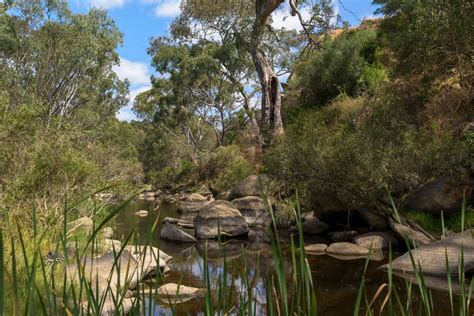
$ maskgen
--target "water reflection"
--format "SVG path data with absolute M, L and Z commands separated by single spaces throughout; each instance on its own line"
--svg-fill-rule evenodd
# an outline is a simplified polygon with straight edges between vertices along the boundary
M 218 285 L 227 284 L 226 305 L 229 309 L 241 302 L 245 302 L 251 292 L 254 310 L 257 315 L 265 315 L 267 311 L 266 292 L 266 280 L 269 280 L 274 272 L 274 262 L 268 237 L 263 233 L 258 231 L 251 233 L 248 239 L 235 239 L 223 241 L 220 247 L 216 241 L 200 241 L 195 245 L 171 243 L 159 240 L 159 232 L 163 218 L 169 217 L 193 220 L 194 214 L 187 214 L 183 218 L 172 205 L 164 203 L 156 210 L 156 202 L 139 200 L 132 203 L 116 217 L 116 238 L 122 240 L 132 232 L 136 233 L 134 243 L 143 244 L 147 239 L 147 232 L 158 219 L 158 228 L 151 237 L 151 244 L 158 247 L 174 258 L 170 263 L 171 271 L 164 281 L 168 283 L 175 283 L 198 288 L 205 288 L 204 273 L 204 255 L 207 251 L 209 277 L 211 288 L 211 297 L 216 306 L 219 295 L 217 293 Z M 353 315 L 356 300 L 361 280 L 364 280 L 368 301 L 372 298 L 382 284 L 387 282 L 386 273 L 377 269 L 388 261 L 379 255 L 377 260 L 370 261 L 364 276 L 365 259 L 342 260 L 328 256 L 308 256 L 308 261 L 310 266 L 317 299 L 318 314 L 323 315 Z M 188 302 L 170 307 L 166 301 L 162 301 L 157 297 L 144 299 L 146 315 L 204 315 L 205 299 L 201 296 Z M 449 296 L 441 292 L 433 292 L 436 315 L 450 314 Z M 396 278 L 395 286 L 400 294 L 402 302 L 406 293 L 404 280 Z M 292 281 L 291 256 L 287 255 L 285 259 L 287 282 Z M 327 239 L 313 235 L 307 242 L 327 243 Z M 420 303 L 415 284 L 411 299 L 414 306 Z M 133 213 L 143 209 L 150 212 L 148 217 L 140 218 Z M 373 307 L 377 312 L 380 307 L 376 303 Z

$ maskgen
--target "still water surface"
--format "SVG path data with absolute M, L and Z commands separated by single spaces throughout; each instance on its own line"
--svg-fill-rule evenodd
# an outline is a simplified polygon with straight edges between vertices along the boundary
M 147 238 L 146 233 L 158 218 L 158 227 L 150 243 L 174 257 L 170 264 L 171 271 L 165 280 L 165 284 L 170 282 L 200 288 L 205 288 L 203 265 L 204 244 L 186 245 L 161 241 L 159 237 L 162 222 L 165 217 L 179 218 L 192 221 L 193 215 L 179 214 L 174 206 L 164 203 L 155 211 L 156 202 L 138 200 L 130 203 L 125 210 L 118 214 L 116 220 L 116 238 L 123 241 L 131 232 L 135 232 L 135 244 L 143 244 Z M 250 242 L 246 240 L 230 240 L 223 246 L 228 285 L 233 284 L 232 299 L 238 303 L 238 296 L 247 297 L 248 290 L 252 291 L 257 315 L 266 315 L 266 281 L 274 274 L 274 265 L 270 244 L 266 243 Z M 341 260 L 326 256 L 308 256 L 317 298 L 318 315 L 353 315 L 357 295 L 363 275 L 365 260 Z M 204 298 L 198 298 L 175 306 L 174 311 L 157 297 L 151 301 L 146 300 L 146 315 L 204 315 Z M 370 261 L 365 277 L 365 284 L 369 300 L 381 285 L 387 282 L 387 275 L 377 268 L 386 263 L 387 259 L 379 261 Z M 224 259 L 217 249 L 217 243 L 208 245 L 208 264 L 211 287 L 215 288 L 219 278 L 224 272 Z M 444 292 L 432 291 L 436 309 L 435 315 L 451 315 L 449 298 Z M 405 281 L 397 278 L 395 284 L 404 296 Z M 150 212 L 148 217 L 141 218 L 133 214 L 144 209 Z M 287 276 L 291 275 L 291 260 L 288 254 L 286 259 L 289 270 Z M 413 305 L 417 304 L 418 296 L 414 285 Z M 328 242 L 320 237 L 313 237 L 312 242 Z M 251 289 L 246 288 L 250 282 Z M 363 316 L 365 311 L 360 311 Z

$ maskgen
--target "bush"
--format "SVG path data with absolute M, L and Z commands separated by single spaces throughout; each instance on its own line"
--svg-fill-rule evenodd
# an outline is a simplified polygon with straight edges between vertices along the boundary
M 411 193 L 423 183 L 457 166 L 468 163 L 470 153 L 474 152 L 469 142 L 453 133 L 443 129 L 436 122 L 430 121 L 420 127 L 410 123 L 409 115 L 397 106 L 396 100 L 387 96 L 382 99 L 363 97 L 356 99 L 345 99 L 335 102 L 327 108 L 303 111 L 287 128 L 285 137 L 279 145 L 267 151 L 265 158 L 265 167 L 268 173 L 287 186 L 288 190 L 295 188 L 299 190 L 305 203 L 313 207 L 318 207 L 318 203 L 327 197 L 341 202 L 348 209 L 364 207 L 383 211 L 389 205 L 388 196 L 389 191 L 394 197 L 398 205 L 402 205 Z
M 238 146 L 232 145 L 230 146 L 223 146 L 216 149 L 210 156 L 208 160 L 201 168 L 201 178 L 209 182 L 212 187 L 219 192 L 230 190 L 242 180 L 246 177 L 256 172 L 251 164 L 245 159 Z
M 345 32 L 334 39 L 326 39 L 321 50 L 306 57 L 296 67 L 294 79 L 290 83 L 290 97 L 296 98 L 296 103 L 309 107 L 319 107 L 343 93 L 349 96 L 355 96 L 363 91 L 374 92 L 386 78 L 386 72 L 380 62 L 382 53 L 376 42 L 376 32 L 371 30 Z

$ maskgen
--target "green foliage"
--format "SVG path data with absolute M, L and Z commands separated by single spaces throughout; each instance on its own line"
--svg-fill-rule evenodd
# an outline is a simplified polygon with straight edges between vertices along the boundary
M 410 210 L 401 213 L 404 217 L 411 220 L 415 222 L 431 233 L 440 236 L 443 232 L 443 228 L 442 221 L 441 217 L 426 212 L 412 211 L 408 211 Z M 444 226 L 446 230 L 450 230 L 456 232 L 460 232 L 464 228 L 464 229 L 472 227 L 474 224 L 474 209 L 468 209 L 465 211 L 464 226 L 462 227 L 462 212 L 457 212 L 450 216 L 444 217 Z
M 239 147 L 232 144 L 231 146 L 219 147 L 212 153 L 206 163 L 201 167 L 202 171 L 201 177 L 205 179 L 211 183 L 211 186 L 219 192 L 224 192 L 230 190 L 246 177 L 255 173 L 255 169 L 245 158 L 241 152 Z
M 463 83 L 472 82 L 473 67 L 472 60 L 474 52 L 474 9 L 472 1 L 458 0 L 437 1 L 397 0 L 375 0 L 374 3 L 381 6 L 379 11 L 388 17 L 381 23 L 381 36 L 384 40 L 384 44 L 395 52 L 395 67 L 400 74 L 420 76 L 423 80 L 430 81 L 435 79 L 456 76 L 458 82 Z
M 406 120 L 409 114 L 398 108 L 396 99 L 388 97 L 379 99 L 366 98 L 340 100 L 321 110 L 308 110 L 301 113 L 287 129 L 287 134 L 281 144 L 267 151 L 265 165 L 268 172 L 290 189 L 298 188 L 305 202 L 312 206 L 317 206 L 320 201 L 328 197 L 334 200 L 339 200 L 349 209 L 363 206 L 383 211 L 387 205 L 387 192 L 393 193 L 399 203 L 403 202 L 408 194 L 425 182 L 457 166 L 468 163 L 469 157 L 473 149 L 464 139 L 460 139 L 456 134 L 442 129 L 434 121 L 418 127 Z
M 351 31 L 345 32 L 333 39 L 329 38 L 325 39 L 321 49 L 302 59 L 296 67 L 295 74 L 295 79 L 290 82 L 290 93 L 296 98 L 296 102 L 300 105 L 314 107 L 322 106 L 342 93 L 351 96 L 355 96 L 362 92 L 367 91 L 374 94 L 386 79 L 386 71 L 381 64 L 381 50 L 377 44 L 375 31 L 365 30 L 363 31 Z

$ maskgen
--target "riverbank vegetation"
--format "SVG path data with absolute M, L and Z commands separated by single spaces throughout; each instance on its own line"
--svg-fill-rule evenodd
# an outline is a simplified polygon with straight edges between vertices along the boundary
M 81 15 L 70 12 L 66 1 L 0 1 L 0 233 L 0 263 L 13 269 L 0 269 L 0 294 L 4 291 L 7 278 L 13 286 L 8 294 L 16 312 L 24 310 L 17 298 L 27 297 L 26 313 L 38 302 L 45 314 L 58 308 L 57 295 L 49 296 L 57 275 L 46 271 L 42 259 L 49 250 L 65 251 L 67 242 L 78 242 L 82 247 L 96 239 L 68 231 L 67 222 L 86 216 L 94 218 L 96 228 L 111 213 L 94 194 L 105 192 L 127 198 L 147 186 L 150 191 L 210 191 L 213 196 L 225 198 L 242 179 L 253 174 L 267 174 L 271 180 L 271 193 L 280 205 L 302 203 L 285 214 L 285 221 L 302 229 L 299 209 L 316 214 L 332 225 L 351 229 L 353 214 L 369 212 L 387 219 L 398 208 L 401 215 L 438 237 L 450 230 L 459 231 L 474 224 L 474 45 L 474 5 L 464 0 L 418 2 L 414 0 L 374 0 L 381 18 L 367 19 L 352 27 L 340 19 L 331 1 L 182 1 L 180 15 L 171 23 L 169 35 L 151 39 L 148 50 L 155 71 L 151 89 L 128 101 L 129 82 L 120 80 L 112 69 L 120 63 L 117 49 L 124 37 L 107 12 L 95 9 Z M 287 307 L 285 272 L 280 265 L 270 284 L 269 302 L 276 301 L 274 314 L 285 314 L 299 306 L 295 313 L 313 314 L 317 305 L 303 251 L 296 253 L 301 240 L 291 246 L 297 300 Z M 272 13 L 285 9 L 301 19 L 302 31 L 272 28 Z M 115 113 L 131 101 L 138 120 L 131 122 L 118 121 Z M 272 244 L 277 265 L 282 259 L 278 244 Z M 252 314 L 252 304 L 239 307 Z M 305 20 L 300 11 L 309 12 L 311 17 Z M 431 301 L 421 294 L 428 310 Z

